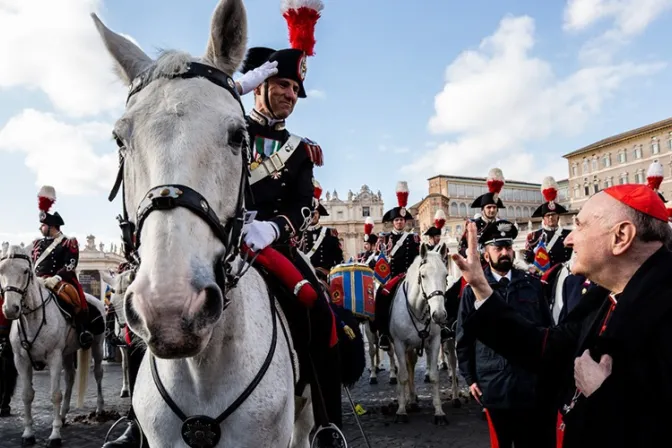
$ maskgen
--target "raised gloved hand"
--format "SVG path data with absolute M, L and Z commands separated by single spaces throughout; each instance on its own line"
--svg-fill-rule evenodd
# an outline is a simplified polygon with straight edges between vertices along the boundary
M 272 62 L 266 62 L 260 66 L 242 75 L 236 82 L 238 86 L 239 95 L 244 95 L 252 91 L 270 77 L 276 75 L 278 72 L 277 66 L 278 64 L 277 60 Z
M 244 241 L 251 250 L 255 252 L 262 250 L 274 242 L 279 237 L 279 231 L 277 227 L 274 223 L 267 221 L 257 221 L 255 220 L 243 228 L 243 235 Z
M 44 284 L 48 289 L 52 289 L 63 279 L 58 275 L 54 275 L 56 276 L 49 277 L 45 279 Z

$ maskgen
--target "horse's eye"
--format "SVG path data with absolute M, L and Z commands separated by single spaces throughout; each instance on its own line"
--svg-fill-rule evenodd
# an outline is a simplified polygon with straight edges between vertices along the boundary
M 112 133 L 112 137 L 120 150 L 123 149 L 125 149 L 125 145 L 123 141 L 114 130 Z
M 229 145 L 236 149 L 240 149 L 245 142 L 247 137 L 245 128 L 239 128 L 234 131 L 229 133 Z

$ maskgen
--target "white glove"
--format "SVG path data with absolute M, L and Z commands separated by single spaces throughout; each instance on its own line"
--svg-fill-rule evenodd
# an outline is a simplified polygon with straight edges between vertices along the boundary
M 279 230 L 274 223 L 267 221 L 257 221 L 255 220 L 243 228 L 244 236 L 244 242 L 249 246 L 252 251 L 256 252 L 264 249 L 276 240 L 279 235 Z
M 49 277 L 45 279 L 44 284 L 48 289 L 53 289 L 62 279 L 60 276 L 56 275 L 55 276 Z
M 266 62 L 257 68 L 242 75 L 236 82 L 239 87 L 239 91 L 240 95 L 245 95 L 250 92 L 260 85 L 268 78 L 277 74 L 279 69 L 277 69 L 278 61 L 274 61 L 272 62 Z

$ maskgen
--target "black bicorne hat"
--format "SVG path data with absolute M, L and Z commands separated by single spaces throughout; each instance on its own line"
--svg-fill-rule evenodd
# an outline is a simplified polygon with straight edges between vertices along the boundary
M 471 208 L 479 208 L 481 209 L 488 205 L 495 205 L 501 209 L 506 208 L 499 197 L 501 190 L 505 184 L 505 180 L 501 169 L 497 168 L 494 168 L 489 171 L 486 183 L 488 187 L 488 192 L 476 198 L 471 205 Z
M 484 229 L 479 239 L 479 244 L 484 245 L 493 244 L 498 246 L 507 245 L 512 245 L 518 234 L 518 230 L 512 222 L 505 220 L 500 220 L 489 223 Z
M 541 193 L 546 201 L 535 210 L 531 217 L 544 217 L 545 215 L 550 213 L 563 214 L 569 212 L 563 206 L 556 202 L 558 191 L 558 184 L 552 176 L 548 176 L 542 180 Z
M 406 220 L 412 220 L 413 218 L 406 207 L 409 193 L 407 181 L 398 181 L 396 188 L 396 193 L 398 204 L 398 206 L 386 211 L 382 220 L 384 222 L 391 222 L 398 218 L 402 218 Z
M 370 243 L 372 246 L 376 244 L 378 240 L 378 236 L 376 234 L 372 233 L 374 228 L 375 223 L 371 217 L 367 217 L 365 220 L 363 241 L 366 243 Z
M 49 213 L 50 208 L 56 200 L 56 196 L 55 189 L 51 186 L 46 185 L 41 187 L 40 191 L 38 193 L 38 207 L 40 211 L 39 218 L 39 223 L 54 227 L 59 227 L 64 225 L 64 221 L 57 211 L 52 214 Z
M 307 70 L 306 55 L 304 51 L 290 48 L 288 49 L 275 50 L 265 47 L 253 47 L 248 50 L 246 57 L 241 69 L 242 74 L 257 68 L 266 62 L 278 61 L 278 72 L 274 77 L 290 79 L 298 83 L 299 87 L 298 98 L 306 98 L 306 93 L 303 82 L 304 82 Z

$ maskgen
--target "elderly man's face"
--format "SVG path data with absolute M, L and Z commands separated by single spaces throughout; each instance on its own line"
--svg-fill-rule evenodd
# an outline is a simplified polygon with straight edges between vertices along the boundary
M 596 272 L 603 272 L 607 267 L 613 255 L 611 248 L 613 235 L 610 226 L 616 217 L 614 213 L 618 214 L 621 209 L 618 202 L 606 194 L 600 192 L 588 200 L 574 220 L 575 227 L 565 240 L 565 245 L 573 248 L 574 258 L 571 268 L 572 274 L 583 275 L 589 278 Z

